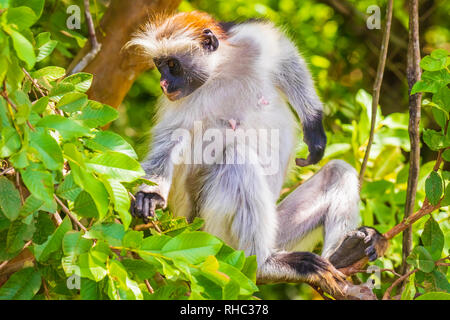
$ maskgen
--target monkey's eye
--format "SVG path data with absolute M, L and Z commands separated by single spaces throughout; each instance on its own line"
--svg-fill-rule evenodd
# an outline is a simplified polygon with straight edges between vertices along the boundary
M 167 66 L 169 67 L 169 71 L 173 74 L 177 74 L 180 73 L 181 69 L 179 62 L 175 59 L 169 59 L 167 62 Z

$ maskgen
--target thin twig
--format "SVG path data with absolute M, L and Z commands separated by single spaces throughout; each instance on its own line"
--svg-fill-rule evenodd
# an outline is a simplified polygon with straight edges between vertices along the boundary
M 46 95 L 42 90 L 42 89 L 37 82 L 37 80 L 31 77 L 31 76 L 24 67 L 22 70 L 34 86 L 38 89 L 41 96 L 46 96 Z
M 55 195 L 54 194 L 54 198 L 61 207 L 64 213 L 66 213 L 74 223 L 80 227 L 83 231 L 87 232 L 87 231 L 86 227 L 82 224 L 78 220 L 70 211 L 59 198 Z
M 134 230 L 139 231 L 145 230 L 146 229 L 153 228 L 160 233 L 162 233 L 162 231 L 159 227 L 155 222 L 151 220 L 149 223 L 137 225 L 134 228 Z
M 7 260 L 3 261 L 0 265 L 0 270 L 7 265 L 10 261 L 11 260 Z M 21 250 L 22 251 L 28 247 L 28 246 L 32 244 L 32 241 L 31 240 L 27 242 Z
M 393 289 L 400 283 L 407 279 L 411 275 L 419 270 L 417 268 L 410 271 L 404 275 L 395 280 L 392 284 L 385 292 L 383 296 L 382 300 L 388 300 L 390 299 L 390 295 Z
M 149 293 L 153 294 L 154 292 L 154 290 L 147 279 L 144 280 L 144 281 L 149 292 Z
M 2 93 L 0 94 L 16 112 L 18 111 L 18 109 L 16 105 L 14 103 L 9 97 L 6 90 L 6 86 L 4 83 L 4 89 Z M 35 131 L 35 129 L 28 120 L 26 122 L 29 128 L 33 131 Z M 18 132 L 17 128 L 16 129 Z
M 23 192 L 20 181 L 20 176 L 18 171 L 16 171 L 16 183 L 19 193 L 21 201 L 22 206 L 23 205 L 25 201 L 24 200 Z
M 0 171 L 0 176 L 1 176 L 8 173 L 8 172 L 13 171 L 14 171 L 14 168 L 13 167 L 9 167 L 7 168 L 1 172 Z
M 361 186 L 362 184 L 370 153 L 371 147 L 373 143 L 376 121 L 377 109 L 379 101 L 380 93 L 386 62 L 389 42 L 392 19 L 393 4 L 393 0 L 389 0 L 387 5 L 386 22 L 382 40 L 378 65 L 376 78 L 374 83 L 372 99 L 371 126 L 369 140 L 360 171 L 359 180 Z
M 84 0 L 84 6 L 85 12 L 84 10 L 86 20 L 91 48 L 90 50 L 78 63 L 70 72 L 70 74 L 77 73 L 81 71 L 96 57 L 98 53 L 101 49 L 101 45 L 98 41 L 95 33 L 95 29 L 92 17 L 90 10 L 89 0 Z

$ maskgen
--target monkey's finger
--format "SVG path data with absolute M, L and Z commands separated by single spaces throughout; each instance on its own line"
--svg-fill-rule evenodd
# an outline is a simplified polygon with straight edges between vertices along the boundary
M 371 235 L 367 235 L 364 239 L 364 243 L 366 243 L 366 244 L 372 241 L 372 236 Z
M 136 209 L 138 214 L 141 214 L 143 209 L 143 200 L 145 196 L 144 193 L 140 192 L 136 195 Z
M 148 218 L 148 217 L 150 214 L 150 207 L 151 199 L 147 197 L 144 197 L 143 202 L 143 207 L 142 214 L 143 212 L 143 217 Z
M 157 200 L 156 199 L 152 199 L 152 201 L 150 203 L 150 213 L 149 211 L 150 216 L 154 218 L 155 216 L 155 212 L 157 204 Z
M 310 164 L 308 160 L 303 158 L 296 158 L 296 165 L 299 166 L 304 167 L 309 165 Z
M 130 211 L 131 215 L 135 217 L 136 216 L 135 207 L 136 204 L 134 200 L 132 199 L 131 198 L 130 207 Z
M 364 250 L 365 254 L 368 256 L 370 261 L 372 261 L 376 260 L 378 255 L 377 252 L 377 251 L 374 246 L 370 246 L 365 249 L 367 250 Z

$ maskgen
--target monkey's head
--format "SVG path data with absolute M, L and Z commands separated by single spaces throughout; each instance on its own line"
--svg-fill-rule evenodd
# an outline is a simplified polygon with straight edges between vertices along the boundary
M 219 47 L 220 41 L 225 39 L 225 33 L 214 19 L 205 13 L 195 11 L 191 12 L 179 13 L 172 16 L 157 16 L 152 18 L 150 23 L 145 25 L 125 47 L 135 46 L 139 48 L 143 55 L 151 58 L 161 75 L 160 85 L 165 95 L 172 101 L 188 96 L 200 87 L 208 80 L 214 60 L 214 54 Z

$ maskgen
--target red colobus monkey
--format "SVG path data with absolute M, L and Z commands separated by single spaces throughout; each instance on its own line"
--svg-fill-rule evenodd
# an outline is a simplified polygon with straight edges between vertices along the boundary
M 277 201 L 290 164 L 294 162 L 296 139 L 299 128 L 294 111 L 301 120 L 304 138 L 309 150 L 308 159 L 297 159 L 297 164 L 304 166 L 318 162 L 322 158 L 326 143 L 326 137 L 322 123 L 322 104 L 316 93 L 313 81 L 305 63 L 294 44 L 270 22 L 257 20 L 240 23 L 218 23 L 206 13 L 188 12 L 155 19 L 142 28 L 128 44 L 152 60 L 161 74 L 160 84 L 164 94 L 159 100 L 150 153 L 142 164 L 148 178 L 156 182 L 158 186 L 142 186 L 130 211 L 135 215 L 146 219 L 154 214 L 156 208 L 169 206 L 175 216 L 184 216 L 190 221 L 197 215 L 205 220 L 204 230 L 218 236 L 231 246 L 257 256 L 259 282 L 284 281 L 307 281 L 335 293 L 342 286 L 343 276 L 336 268 L 346 267 L 348 255 L 337 249 L 344 243 L 364 242 L 365 253 L 372 261 L 381 253 L 380 234 L 371 228 L 363 227 L 353 232 L 359 222 L 359 189 L 356 171 L 346 162 L 339 160 L 330 161 L 316 174 L 296 189 L 277 205 Z M 247 136 L 229 141 L 218 141 L 222 135 L 255 132 L 258 139 L 269 131 L 279 138 L 256 143 Z M 324 243 L 321 257 L 310 252 L 323 235 Z M 202 155 L 208 152 L 211 162 L 192 160 L 196 150 Z M 268 168 L 263 149 L 271 151 L 272 161 Z M 214 144 L 214 149 L 204 145 L 206 140 Z

